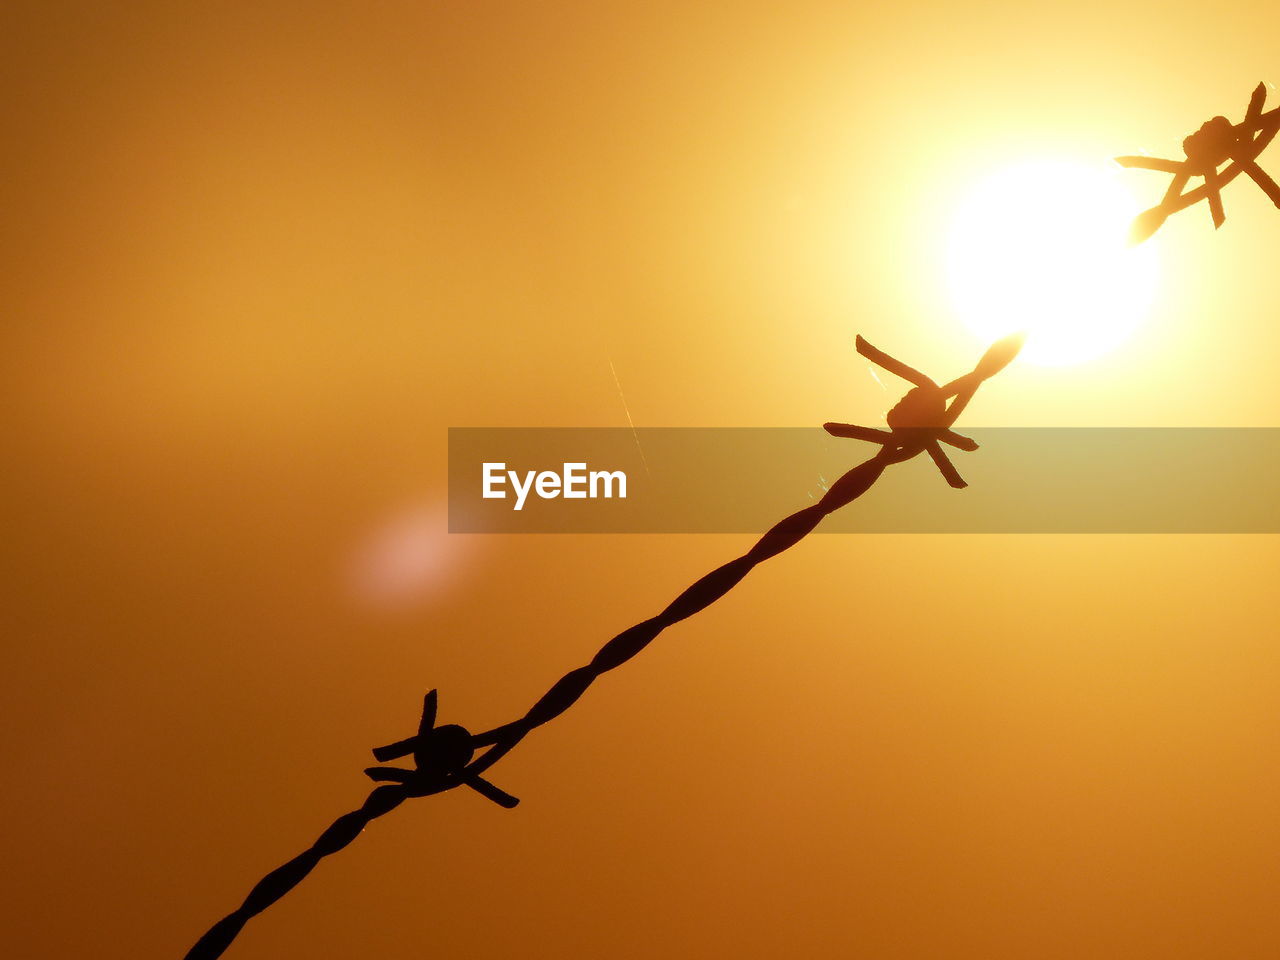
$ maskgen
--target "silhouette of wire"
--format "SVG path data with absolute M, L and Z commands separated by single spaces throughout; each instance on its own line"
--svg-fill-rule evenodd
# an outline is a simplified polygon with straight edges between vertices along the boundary
M 719 567 L 687 588 L 658 615 L 631 627 L 607 642 L 589 663 L 564 675 L 521 719 L 475 736 L 476 746 L 493 744 L 490 749 L 467 767 L 468 773 L 481 774 L 504 756 L 531 731 L 560 715 L 576 702 L 598 677 L 635 657 L 665 629 L 697 613 L 725 595 L 757 565 L 798 543 L 816 528 L 823 518 L 861 496 L 876 482 L 888 466 L 914 457 L 920 451 L 886 447 L 879 454 L 843 474 L 818 502 L 791 515 L 773 526 L 747 553 Z
M 239 908 L 219 921 L 202 936 L 186 955 L 187 960 L 208 960 L 221 956 L 249 920 L 266 909 L 285 895 L 307 876 L 323 857 L 337 852 L 352 842 L 372 820 L 389 812 L 409 796 L 405 787 L 381 786 L 372 791 L 360 809 L 341 816 L 328 827 L 309 849 L 269 873 L 255 885 Z
M 255 885 L 240 907 L 213 925 L 186 954 L 185 960 L 217 960 L 251 918 L 268 908 L 300 883 L 323 858 L 348 846 L 371 821 L 398 807 L 406 798 L 431 795 L 466 784 L 506 808 L 519 802 L 483 779 L 481 775 L 506 755 L 530 732 L 554 719 L 575 703 L 600 676 L 634 658 L 666 628 L 690 617 L 724 596 L 758 565 L 797 544 L 828 516 L 866 493 L 890 466 L 935 450 L 941 436 L 965 450 L 977 446 L 949 429 L 983 381 L 1005 367 L 1022 346 L 1019 335 L 999 341 L 986 353 L 974 371 L 940 388 L 925 376 L 857 338 L 859 352 L 916 385 L 887 416 L 894 431 L 879 433 L 850 425 L 827 425 L 856 433 L 858 438 L 883 444 L 881 450 L 837 479 L 818 502 L 796 512 L 771 527 L 748 552 L 712 571 L 687 588 L 658 615 L 627 628 L 604 645 L 588 664 L 565 673 L 520 719 L 473 736 L 455 725 L 435 729 L 436 694 L 432 690 L 426 697 L 418 735 L 374 750 L 376 759 L 388 760 L 414 752 L 417 770 L 380 767 L 365 770 L 374 780 L 398 779 L 399 785 L 375 787 L 360 809 L 341 816 L 306 851 L 271 872 Z M 489 746 L 479 758 L 471 759 L 475 747 Z M 432 751 L 432 736 L 448 743 Z M 458 737 L 464 741 L 458 754 Z
M 552 720 L 573 705 L 600 675 L 625 663 L 639 653 L 666 628 L 693 615 L 725 595 L 758 564 L 790 548 L 815 529 L 823 518 L 865 493 L 889 465 L 909 459 L 920 451 L 888 448 L 844 474 L 818 503 L 796 512 L 771 528 L 748 553 L 714 570 L 686 589 L 659 615 L 628 628 L 608 642 L 587 665 L 571 671 L 554 684 L 523 718 L 473 737 L 475 746 L 492 745 L 482 756 L 464 768 L 464 774 L 479 775 L 503 757 L 532 730 Z M 361 808 L 337 818 L 308 849 L 266 875 L 252 889 L 240 907 L 211 927 L 186 954 L 185 960 L 214 960 L 222 955 L 249 920 L 275 903 L 301 882 L 322 859 L 348 846 L 371 821 L 393 810 L 411 796 L 429 796 L 464 784 L 461 776 L 440 781 L 436 788 L 422 793 L 402 785 L 376 787 Z

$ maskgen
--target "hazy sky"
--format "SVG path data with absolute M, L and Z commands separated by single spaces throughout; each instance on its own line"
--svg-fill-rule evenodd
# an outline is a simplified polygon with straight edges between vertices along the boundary
M 515 717 L 567 669 L 751 541 L 733 536 L 443 536 L 448 426 L 625 426 L 802 426 L 832 419 L 873 422 L 892 401 L 851 350 L 858 331 L 944 377 L 967 370 L 983 345 L 955 318 L 942 277 L 942 237 L 966 186 L 1011 159 L 1178 154 L 1181 139 L 1215 112 L 1238 117 L 1258 80 L 1279 80 L 1275 14 L 1259 3 L 459 3 L 8 4 L 0 24 L 7 146 L 2 155 L 6 540 L 5 953 L 16 957 L 175 958 L 271 869 L 364 798 L 369 747 L 411 733 L 424 690 L 439 687 L 442 719 L 480 730 Z M 504 957 L 1250 958 L 1274 955 L 1280 848 L 1280 653 L 1275 644 L 1273 537 L 818 536 L 757 571 L 723 602 L 670 632 L 492 770 L 493 780 L 524 800 L 512 813 L 460 792 L 405 804 L 248 927 L 229 958 Z M 1225 193 L 1228 222 L 1216 235 L 1203 209 L 1177 215 L 1157 235 L 1161 287 L 1137 335 L 1107 356 L 1078 367 L 1014 366 L 977 397 L 966 418 L 977 425 L 1277 426 L 1275 253 L 1280 214 L 1243 180 Z M 414 577 L 386 592 L 370 564 L 404 542 Z M 1165 179 L 1133 171 L 1124 182 L 1154 203 Z

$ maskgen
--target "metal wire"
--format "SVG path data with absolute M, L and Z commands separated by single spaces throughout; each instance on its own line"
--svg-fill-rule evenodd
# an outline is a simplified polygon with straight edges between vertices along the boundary
M 937 449 L 938 439 L 965 440 L 948 429 L 984 380 L 1008 365 L 1022 345 L 1020 334 L 994 343 L 971 372 L 942 387 L 858 337 L 858 352 L 917 386 L 888 415 L 893 431 L 870 431 L 860 427 L 849 435 L 883 444 L 878 454 L 849 470 L 831 485 L 819 501 L 788 516 L 766 532 L 748 552 L 710 572 L 686 589 L 659 614 L 632 626 L 608 641 L 588 663 L 565 674 L 520 719 L 474 736 L 453 724 L 444 749 L 440 737 L 447 728 L 434 728 L 436 692 L 427 694 L 418 736 L 373 751 L 379 761 L 414 753 L 416 770 L 380 767 L 365 771 L 376 780 L 396 779 L 401 783 L 374 788 L 360 809 L 339 817 L 306 851 L 266 875 L 250 892 L 240 907 L 216 923 L 188 952 L 185 960 L 217 960 L 251 919 L 288 893 L 325 858 L 351 843 L 371 821 L 393 810 L 408 797 L 426 796 L 465 785 L 507 808 L 519 802 L 483 779 L 482 774 L 513 749 L 529 732 L 561 715 L 580 698 L 598 677 L 635 657 L 666 628 L 696 614 L 725 595 L 756 566 L 795 545 L 815 529 L 822 519 L 866 493 L 889 466 L 928 451 L 935 461 L 946 458 Z M 914 423 L 918 414 L 928 419 L 941 413 L 940 422 Z M 472 761 L 474 748 L 490 748 Z
M 184 960 L 215 960 L 223 954 L 250 919 L 274 904 L 302 881 L 324 858 L 348 846 L 371 821 L 390 812 L 411 796 L 429 795 L 462 786 L 466 777 L 477 777 L 508 753 L 532 730 L 551 721 L 573 705 L 598 677 L 632 659 L 669 626 L 690 617 L 722 597 L 759 564 L 795 545 L 816 528 L 823 518 L 864 494 L 891 464 L 909 459 L 921 451 L 885 446 L 880 453 L 842 475 L 818 502 L 793 514 L 776 524 L 745 554 L 707 574 L 685 590 L 658 615 L 626 629 L 605 644 L 588 664 L 566 673 L 522 718 L 473 737 L 473 745 L 491 747 L 456 776 L 440 778 L 434 789 L 423 790 L 401 785 L 377 786 L 360 808 L 337 818 L 308 849 L 263 877 L 252 889 L 240 907 L 217 922 L 191 948 Z

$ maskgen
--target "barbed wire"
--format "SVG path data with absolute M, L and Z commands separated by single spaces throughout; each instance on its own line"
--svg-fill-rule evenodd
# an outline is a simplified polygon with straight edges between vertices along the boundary
M 566 673 L 519 719 L 474 736 L 456 724 L 435 728 L 436 690 L 426 694 L 418 735 L 373 750 L 381 762 L 413 753 L 416 768 L 374 767 L 364 771 L 375 780 L 399 780 L 398 785 L 375 787 L 360 808 L 336 819 L 307 850 L 266 875 L 254 886 L 240 907 L 214 924 L 186 954 L 185 960 L 217 960 L 249 921 L 296 887 L 322 860 L 349 845 L 371 821 L 390 812 L 408 798 L 432 795 L 466 784 L 503 807 L 513 807 L 519 802 L 481 777 L 534 729 L 558 717 L 576 702 L 599 677 L 634 658 L 668 627 L 692 616 L 730 592 L 754 567 L 799 543 L 828 516 L 865 494 L 891 465 L 904 462 L 926 451 L 935 461 L 946 456 L 937 450 L 938 438 L 948 434 L 967 450 L 977 446 L 949 430 L 980 384 L 1008 363 L 1021 347 L 1021 338 L 1007 338 L 991 348 L 971 373 L 940 387 L 913 369 L 876 350 L 859 338 L 858 351 L 918 385 L 888 414 L 893 432 L 828 423 L 831 433 L 882 443 L 880 453 L 845 472 L 819 501 L 792 514 L 770 528 L 747 553 L 713 570 L 683 591 L 660 614 L 629 627 L 607 642 L 587 664 Z M 475 748 L 490 748 L 473 761 Z M 931 421 L 926 425 L 910 421 L 921 416 Z M 942 472 L 950 481 L 954 468 Z

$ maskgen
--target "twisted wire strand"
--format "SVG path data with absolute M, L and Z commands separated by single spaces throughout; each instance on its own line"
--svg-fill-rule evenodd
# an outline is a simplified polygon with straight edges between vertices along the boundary
M 796 512 L 771 527 L 747 553 L 710 572 L 685 590 L 658 615 L 630 627 L 606 643 L 589 663 L 566 674 L 520 719 L 476 736 L 477 745 L 494 744 L 466 768 L 469 773 L 480 774 L 490 768 L 532 730 L 559 716 L 577 701 L 598 677 L 632 659 L 668 627 L 690 617 L 722 597 L 759 564 L 795 545 L 816 528 L 823 518 L 845 506 L 869 490 L 889 465 L 910 459 L 921 451 L 914 447 L 901 448 L 886 446 L 880 453 L 843 474 L 817 503 Z
M 186 955 L 186 960 L 212 960 L 221 956 L 250 919 L 274 904 L 306 877 L 322 858 L 337 852 L 352 842 L 372 820 L 389 812 L 405 800 L 409 794 L 402 786 L 380 786 L 371 792 L 360 809 L 340 816 L 320 835 L 310 848 L 269 873 L 254 886 L 240 907 L 217 922 L 201 937 Z
M 588 664 L 571 671 L 554 684 L 522 718 L 473 737 L 475 746 L 491 745 L 456 777 L 443 778 L 435 789 L 411 791 L 402 785 L 376 787 L 360 808 L 336 819 L 308 849 L 266 875 L 256 884 L 239 907 L 212 926 L 187 953 L 184 960 L 215 960 L 222 955 L 251 918 L 261 913 L 299 884 L 324 858 L 348 846 L 371 821 L 391 811 L 410 796 L 423 796 L 458 787 L 468 775 L 479 776 L 514 748 L 528 733 L 558 716 L 575 703 L 598 677 L 635 657 L 667 627 L 692 616 L 725 595 L 757 565 L 795 545 L 816 528 L 822 519 L 861 496 L 878 480 L 888 466 L 908 460 L 922 451 L 921 446 L 888 444 L 875 456 L 844 473 L 818 502 L 783 519 L 764 534 L 748 552 L 705 575 L 680 594 L 658 615 L 634 625 L 608 641 Z

